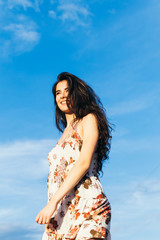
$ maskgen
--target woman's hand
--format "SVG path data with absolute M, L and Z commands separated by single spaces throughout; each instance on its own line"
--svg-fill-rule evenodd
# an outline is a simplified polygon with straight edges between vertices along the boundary
M 48 204 L 40 211 L 35 219 L 36 222 L 40 224 L 48 224 L 50 220 L 51 217 L 56 210 L 57 206 L 57 202 L 53 201 L 53 198 L 52 201 L 48 202 Z

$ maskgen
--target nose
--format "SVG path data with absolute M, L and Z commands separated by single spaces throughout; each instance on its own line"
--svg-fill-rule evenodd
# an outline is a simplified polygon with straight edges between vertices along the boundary
M 67 91 L 63 91 L 61 96 L 62 98 L 67 97 L 68 93 L 65 92 Z

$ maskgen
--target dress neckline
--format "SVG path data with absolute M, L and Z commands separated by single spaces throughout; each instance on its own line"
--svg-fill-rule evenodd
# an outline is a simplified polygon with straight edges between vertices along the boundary
M 83 142 L 83 139 L 82 138 L 77 131 L 77 127 L 79 123 L 81 120 L 81 119 L 75 123 L 73 127 L 73 119 L 71 122 L 68 128 L 68 130 L 66 134 L 66 135 L 63 140 L 59 141 L 59 139 L 56 144 L 57 145 L 61 146 L 64 142 L 68 142 L 66 140 L 70 137 L 74 138 L 72 136 L 73 132 L 76 132 L 76 134 L 79 140 Z

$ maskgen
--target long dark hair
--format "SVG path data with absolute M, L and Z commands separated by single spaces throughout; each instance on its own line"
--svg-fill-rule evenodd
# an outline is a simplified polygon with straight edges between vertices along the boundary
M 67 100 L 67 105 L 69 109 L 73 109 L 72 110 L 76 117 L 74 121 L 82 119 L 85 116 L 90 113 L 93 113 L 96 117 L 98 121 L 99 136 L 97 148 L 96 153 L 97 151 L 98 157 L 98 163 L 97 168 L 98 166 L 97 172 L 99 176 L 100 172 L 102 172 L 103 174 L 102 167 L 104 160 L 109 158 L 109 154 L 111 146 L 111 132 L 113 129 L 110 125 L 109 121 L 107 119 L 104 107 L 99 98 L 94 91 L 86 82 L 74 75 L 70 73 L 66 72 L 62 72 L 57 76 L 57 80 L 54 84 L 52 90 L 53 96 L 54 94 L 55 110 L 55 115 L 56 125 L 59 130 L 59 131 L 63 132 L 64 128 L 67 126 L 67 122 L 65 117 L 65 113 L 60 110 L 57 105 L 56 100 L 56 87 L 59 82 L 65 80 L 67 80 L 69 93 L 67 98 L 72 100 L 71 101 L 71 108 Z

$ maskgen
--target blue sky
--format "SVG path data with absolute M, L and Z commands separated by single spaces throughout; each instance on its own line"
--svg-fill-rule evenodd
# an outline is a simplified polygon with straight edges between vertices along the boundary
M 53 97 L 51 90 L 58 74 L 63 71 L 71 72 L 86 81 L 98 94 L 105 108 L 109 120 L 116 126 L 113 135 L 112 145 L 109 162 L 104 164 L 104 176 L 100 179 L 112 206 L 112 223 L 111 228 L 112 240 L 142 240 L 159 239 L 160 205 L 160 165 L 159 161 L 160 153 L 160 130 L 159 126 L 160 114 L 159 108 L 160 82 L 160 50 L 159 46 L 160 38 L 160 4 L 158 0 L 121 0 L 90 0 L 86 1 L 80 0 L 50 0 L 45 1 L 41 0 L 0 0 L 0 94 L 1 106 L 0 131 L 0 190 L 1 194 L 0 203 L 0 238 L 4 240 L 16 239 L 37 240 L 41 239 L 45 227 L 35 222 L 36 214 L 47 204 L 47 197 L 48 153 L 61 136 L 55 126 Z

